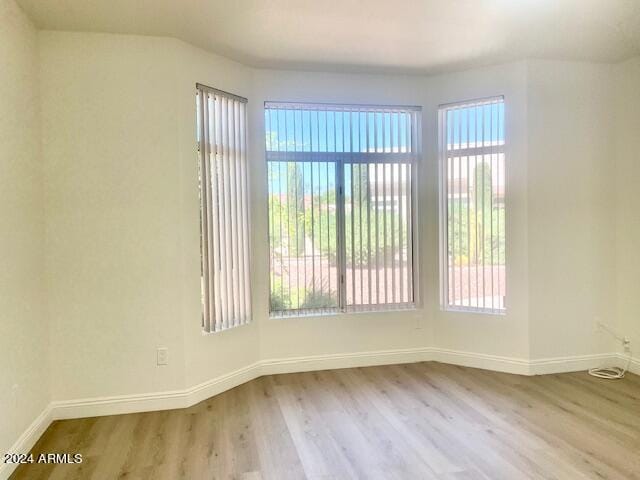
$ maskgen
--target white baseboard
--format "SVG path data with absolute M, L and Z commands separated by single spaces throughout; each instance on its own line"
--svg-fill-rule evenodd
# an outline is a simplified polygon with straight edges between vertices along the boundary
M 630 361 L 627 355 L 620 353 L 617 354 L 618 361 L 617 366 L 626 368 L 628 364 L 628 371 L 637 375 L 640 375 L 640 358 L 633 357 Z
M 206 399 L 264 375 L 381 365 L 432 361 L 522 375 L 535 375 L 579 371 L 603 365 L 622 365 L 623 356 L 619 354 L 597 354 L 528 360 L 521 358 L 492 355 L 436 348 L 403 349 L 294 357 L 263 360 L 224 375 L 183 390 L 156 392 L 145 394 L 105 397 L 51 402 L 51 417 L 55 420 L 172 409 L 189 407 Z M 634 360 L 629 371 L 640 371 L 640 361 Z
M 430 348 L 431 360 L 443 363 L 490 370 L 523 375 L 530 375 L 529 360 L 513 357 L 508 357 L 461 351 L 437 348 Z
M 55 401 L 51 403 L 53 419 L 69 419 L 173 409 L 180 408 L 187 408 L 206 399 L 264 375 L 283 373 L 301 372 L 328 369 L 350 368 L 354 367 L 417 362 L 428 360 L 429 349 L 403 349 L 397 350 L 335 354 L 263 360 L 187 389 L 143 394 L 79 399 L 64 401 Z
M 431 360 L 445 363 L 522 375 L 538 375 L 584 371 L 597 367 L 609 365 L 620 366 L 625 366 L 627 362 L 627 357 L 618 353 L 612 353 L 581 355 L 526 360 L 521 358 L 491 355 L 434 348 Z M 629 368 L 630 372 L 640 374 L 640 359 L 632 359 Z
M 140 412 L 182 408 L 186 406 L 187 391 L 165 391 L 142 394 L 89 398 L 60 401 L 51 402 L 52 416 L 54 420 L 134 413 Z
M 18 439 L 10 448 L 7 453 L 23 454 L 27 454 L 50 425 L 52 421 L 52 412 L 51 405 L 48 405 L 29 426 Z M 3 461 L 0 465 L 0 480 L 4 480 L 8 478 L 18 466 L 17 464 L 5 464 Z
M 240 385 L 260 376 L 259 362 L 221 376 L 187 389 L 141 394 L 92 398 L 64 401 L 55 401 L 51 403 L 53 420 L 91 417 L 175 409 L 187 408 L 206 399 Z
M 187 408 L 211 397 L 245 383 L 261 376 L 260 369 L 260 362 L 255 363 L 230 373 L 202 383 L 187 389 L 186 403 L 182 408 Z
M 628 358 L 618 353 L 574 356 L 528 360 L 521 358 L 500 356 L 436 348 L 417 348 L 322 355 L 263 360 L 187 389 L 143 394 L 92 398 L 52 402 L 21 436 L 12 448 L 12 452 L 27 453 L 53 420 L 79 418 L 182 408 L 187 408 L 206 399 L 264 375 L 380 365 L 431 361 L 524 375 L 535 375 L 579 371 L 603 365 L 625 366 Z M 16 466 L 10 465 L 0 465 L 0 480 L 7 478 Z M 630 363 L 629 371 L 640 375 L 640 359 L 634 358 Z
M 614 352 L 607 354 L 599 354 L 583 355 L 563 357 L 536 359 L 530 361 L 530 374 L 535 375 L 562 373 L 581 371 L 585 371 L 597 367 L 608 365 L 618 365 L 618 357 Z
M 432 360 L 431 356 L 432 348 L 413 348 L 411 349 L 403 349 L 348 353 L 285 358 L 264 360 L 260 362 L 261 375 L 288 373 L 332 369 L 351 368 L 369 366 L 411 363 Z

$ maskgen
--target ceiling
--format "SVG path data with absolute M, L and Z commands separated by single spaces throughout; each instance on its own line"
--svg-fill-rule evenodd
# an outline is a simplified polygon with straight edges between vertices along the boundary
M 432 73 L 525 58 L 569 59 L 602 62 L 616 62 L 640 54 L 640 0 L 54 0 L 17 0 L 39 28 L 57 30 L 108 32 L 174 37 L 253 66 L 322 70 L 418 72 Z

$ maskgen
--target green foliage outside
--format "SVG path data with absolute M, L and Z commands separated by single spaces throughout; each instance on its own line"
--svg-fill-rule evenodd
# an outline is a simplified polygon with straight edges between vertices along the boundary
M 270 243 L 277 261 L 286 263 L 291 258 L 310 256 L 315 250 L 316 262 L 329 260 L 329 265 L 335 268 L 337 260 L 337 213 L 335 188 L 323 188 L 319 193 L 317 184 L 310 188 L 310 178 L 304 178 L 302 163 L 288 162 L 285 169 L 278 166 L 269 169 L 269 185 L 284 183 L 283 177 L 286 171 L 286 194 L 271 193 L 269 197 L 269 226 Z M 352 191 L 348 191 L 345 200 L 345 244 L 347 267 L 357 268 L 369 265 L 391 266 L 399 254 L 399 246 L 405 244 L 408 235 L 407 220 L 400 213 L 399 205 L 392 206 L 381 203 L 376 207 L 375 186 L 370 184 L 366 165 L 357 165 L 353 167 Z M 336 306 L 336 292 L 328 293 L 328 286 L 321 292 L 309 286 L 298 288 L 293 285 L 283 285 L 280 277 L 272 273 L 271 288 L 271 311 L 277 311 L 301 308 L 327 308 Z M 407 213 L 406 198 L 403 194 L 402 209 Z M 317 169 L 316 174 L 329 175 L 325 169 Z M 377 194 L 381 197 L 383 193 L 381 188 Z M 396 202 L 399 196 L 395 191 Z M 313 252 L 310 246 L 313 239 Z
M 307 289 L 305 297 L 303 302 L 299 308 L 306 309 L 312 309 L 329 308 L 336 307 L 337 305 L 335 297 L 335 292 L 330 293 L 328 292 L 320 292 Z
M 292 287 L 291 290 L 283 285 L 280 278 L 272 274 L 272 279 L 270 301 L 270 308 L 272 312 L 286 311 L 292 309 L 311 309 L 332 308 L 337 306 L 336 297 L 337 294 L 335 290 L 329 290 L 326 284 L 320 289 L 314 290 L 312 285 L 302 288 Z
M 469 199 L 453 199 L 449 201 L 448 223 L 449 245 L 449 257 L 453 256 L 454 249 L 458 254 L 453 259 L 454 265 L 459 266 L 474 265 L 483 263 L 487 265 L 505 265 L 505 212 L 504 205 L 496 203 L 495 199 L 492 200 L 491 179 L 491 166 L 486 162 L 483 168 L 480 164 L 475 170 L 475 191 L 471 190 Z M 492 229 L 496 234 L 500 230 L 500 235 L 491 235 Z

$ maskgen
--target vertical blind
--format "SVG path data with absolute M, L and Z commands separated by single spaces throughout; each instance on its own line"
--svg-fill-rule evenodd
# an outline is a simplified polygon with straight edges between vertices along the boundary
M 439 144 L 441 175 L 441 256 L 442 304 L 445 309 L 453 309 L 501 313 L 505 310 L 506 287 L 505 222 L 505 157 L 504 102 L 502 96 L 483 100 L 447 105 L 440 108 L 439 119 Z
M 214 332 L 249 323 L 251 315 L 250 286 L 247 141 L 246 123 L 247 119 L 246 99 L 199 84 L 197 88 L 197 120 L 201 214 L 201 244 L 203 328 L 206 332 Z
M 413 305 L 415 284 L 415 179 L 416 163 L 419 157 L 420 109 L 416 107 L 385 107 L 283 103 L 267 102 L 265 106 L 266 158 L 268 163 L 270 270 L 270 307 L 272 316 L 404 307 Z

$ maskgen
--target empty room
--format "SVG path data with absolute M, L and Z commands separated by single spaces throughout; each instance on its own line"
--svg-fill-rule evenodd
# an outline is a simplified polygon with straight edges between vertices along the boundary
M 640 480 L 640 0 L 0 0 L 0 480 L 10 479 L 465 480 Z

